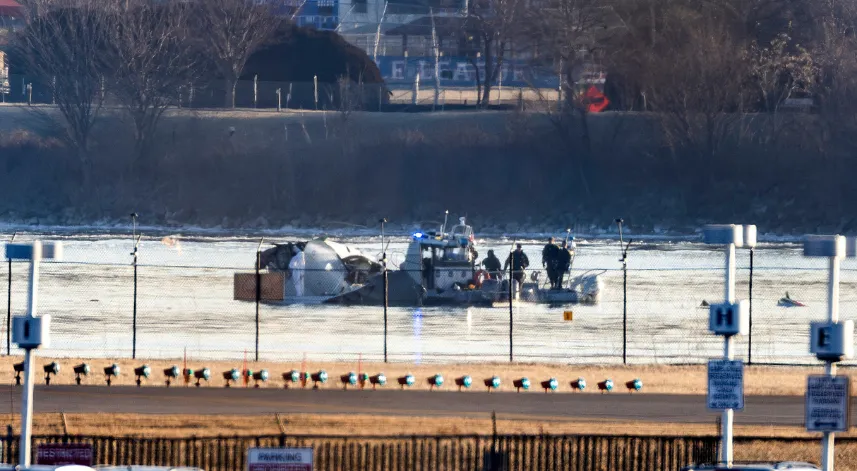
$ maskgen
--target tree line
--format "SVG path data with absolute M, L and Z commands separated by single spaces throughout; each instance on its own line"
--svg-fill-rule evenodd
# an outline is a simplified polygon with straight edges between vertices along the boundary
M 160 118 L 168 108 L 181 102 L 182 94 L 190 94 L 194 83 L 216 76 L 226 81 L 224 107 L 234 107 L 236 84 L 250 56 L 270 40 L 274 33 L 287 19 L 275 17 L 268 8 L 250 0 L 214 0 L 179 2 L 152 2 L 144 0 L 32 0 L 24 3 L 27 25 L 12 36 L 10 56 L 13 63 L 48 90 L 63 118 L 64 136 L 76 151 L 85 175 L 90 164 L 89 148 L 92 129 L 108 96 L 123 107 L 133 124 L 136 156 L 139 161 L 145 156 Z

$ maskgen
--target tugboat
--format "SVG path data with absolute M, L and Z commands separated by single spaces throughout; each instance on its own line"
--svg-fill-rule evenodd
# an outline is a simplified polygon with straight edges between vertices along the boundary
M 387 272 L 387 303 L 392 306 L 485 306 L 508 305 L 511 294 L 513 302 L 563 304 L 598 304 L 604 283 L 598 274 L 585 274 L 569 280 L 567 285 L 559 289 L 544 289 L 539 282 L 540 271 L 531 271 L 529 280 L 519 285 L 514 279 L 510 288 L 508 276 L 494 277 L 479 268 L 473 228 L 461 217 L 459 223 L 446 232 L 446 223 L 437 231 L 417 232 L 412 235 L 404 260 L 398 268 Z M 383 268 L 376 260 L 352 248 L 324 239 L 315 239 L 305 243 L 280 245 L 262 254 L 262 265 L 270 270 L 287 271 L 285 293 L 286 302 L 355 305 L 381 305 L 384 301 L 384 285 Z

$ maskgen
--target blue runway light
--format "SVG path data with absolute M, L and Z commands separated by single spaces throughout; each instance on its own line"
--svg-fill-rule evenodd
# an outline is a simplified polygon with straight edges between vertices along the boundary
M 313 385 L 313 389 L 318 389 L 319 383 L 323 384 L 327 382 L 328 378 L 328 374 L 323 370 L 319 371 L 310 375 Z
M 410 387 L 411 386 L 415 383 L 415 379 L 413 375 L 412 374 L 408 374 L 406 375 L 398 378 L 397 380 L 402 390 L 406 386 Z
M 355 386 L 358 382 L 358 378 L 357 374 L 353 372 L 348 373 L 340 376 L 340 380 L 343 385 L 344 390 L 349 386 Z
M 282 374 L 285 383 L 283 388 L 288 389 L 290 384 L 296 384 L 300 382 L 301 378 L 301 373 L 296 370 L 291 370 Z
M 643 387 L 643 383 L 642 380 L 638 379 L 633 379 L 633 380 L 626 382 L 626 384 L 625 385 L 629 392 L 630 393 L 634 391 L 641 391 Z
M 492 377 L 484 380 L 484 383 L 487 388 L 489 393 L 492 389 L 496 389 L 500 387 L 501 383 L 501 382 L 500 378 L 496 376 L 492 376 Z
M 431 390 L 436 387 L 440 387 L 444 384 L 444 379 L 442 375 L 440 374 L 436 374 L 428 378 L 428 382 L 430 386 L 430 390 Z
M 383 386 L 387 384 L 387 379 L 384 373 L 379 373 L 370 377 L 369 376 L 369 381 L 373 388 L 373 390 L 378 386 Z
M 529 389 L 531 384 L 529 379 L 525 377 L 515 380 L 513 380 L 513 385 L 518 393 L 522 389 L 527 390 Z M 499 387 L 499 385 L 494 387 Z
M 415 239 L 419 239 L 423 238 L 424 234 L 420 232 L 416 232 L 413 234 L 413 238 Z
M 614 384 L 612 380 L 608 378 L 608 379 L 605 380 L 598 383 L 598 388 L 602 393 L 606 392 L 610 392 L 614 389 Z
M 584 378 L 580 377 L 571 382 L 571 386 L 574 391 L 582 391 L 586 389 L 586 382 Z
M 548 390 L 552 391 L 556 391 L 559 387 L 559 383 L 557 379 L 552 377 L 547 380 L 541 382 L 541 386 L 545 391 L 547 394 Z
M 455 379 L 455 383 L 458 387 L 460 392 L 462 388 L 468 389 L 470 388 L 472 384 L 472 380 L 471 376 L 467 375 L 463 376 Z

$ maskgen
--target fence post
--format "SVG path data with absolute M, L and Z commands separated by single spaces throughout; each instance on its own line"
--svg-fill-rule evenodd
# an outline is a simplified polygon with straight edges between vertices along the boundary
M 387 263 L 385 241 L 385 223 L 387 223 L 387 218 L 383 218 L 379 221 L 381 224 L 381 232 L 383 283 L 383 311 L 384 333 L 383 343 L 384 363 L 388 363 L 388 279 Z
M 281 110 L 281 88 L 279 88 L 276 90 L 277 100 L 277 112 L 280 112 Z
M 8 271 L 7 294 L 7 307 L 6 330 L 6 344 L 7 356 L 10 355 L 11 347 L 11 299 L 12 277 L 12 260 L 8 258 Z
M 259 247 L 257 250 L 255 268 L 255 344 L 255 361 L 259 362 L 259 351 L 260 321 L 260 311 L 261 289 L 261 276 L 260 272 L 261 260 L 261 241 Z
M 315 109 L 318 110 L 318 84 L 317 75 L 314 75 L 313 79 L 314 89 L 314 97 Z
M 508 284 L 509 286 L 509 355 L 509 361 L 513 363 L 513 293 L 514 289 L 513 286 L 514 280 L 513 276 L 514 256 L 514 251 L 510 251 L 509 276 Z
M 132 234 L 134 245 L 133 251 L 131 254 L 133 257 L 133 304 L 132 327 L 132 359 L 136 359 L 137 333 L 137 308 L 138 286 L 138 252 L 139 240 L 136 234 L 136 221 L 138 216 L 137 213 L 131 213 L 132 223 Z
M 748 348 L 748 364 L 752 365 L 752 325 L 753 301 L 753 281 L 754 259 L 754 248 L 751 246 L 749 254 L 749 302 L 749 309 Z

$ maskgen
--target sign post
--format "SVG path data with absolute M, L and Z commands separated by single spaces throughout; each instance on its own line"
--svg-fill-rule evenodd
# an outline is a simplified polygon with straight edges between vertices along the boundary
M 846 238 L 835 234 L 834 236 L 807 236 L 803 242 L 804 256 L 817 257 L 829 258 L 828 286 L 828 322 L 811 322 L 810 327 L 810 352 L 816 354 L 817 358 L 825 362 L 825 376 L 808 376 L 806 400 L 806 427 L 808 431 L 819 431 L 823 433 L 821 462 L 823 471 L 834 471 L 834 432 L 839 431 L 847 431 L 849 425 L 850 379 L 846 376 L 836 376 L 836 363 L 844 359 L 852 358 L 854 353 L 854 325 L 852 320 L 839 322 L 839 285 L 840 265 L 843 257 L 857 255 L 857 247 L 854 240 L 849 240 L 846 249 Z
M 724 292 L 725 302 L 718 304 L 711 304 L 709 310 L 709 329 L 712 333 L 724 336 L 724 351 L 723 360 L 709 362 L 708 405 L 710 409 L 722 410 L 722 428 L 721 461 L 730 467 L 733 460 L 733 409 L 743 410 L 743 362 L 734 360 L 734 346 L 733 337 L 739 334 L 746 335 L 749 330 L 749 307 L 746 301 L 736 302 L 735 295 L 736 261 L 735 247 L 756 246 L 756 227 L 752 225 L 708 225 L 703 230 L 705 244 L 725 245 L 725 275 Z
M 248 455 L 248 471 L 313 471 L 313 448 L 309 447 L 303 447 L 301 448 L 250 448 Z
M 36 241 L 31 244 L 6 244 L 5 250 L 7 259 L 29 260 L 30 264 L 29 268 L 28 305 L 27 315 L 13 317 L 13 342 L 24 350 L 24 385 L 22 393 L 21 414 L 21 428 L 19 464 L 23 469 L 31 466 L 31 441 L 33 406 L 35 350 L 42 346 L 49 347 L 50 315 L 36 317 L 37 310 L 39 271 L 39 264 L 42 259 L 62 259 L 62 247 L 60 243 L 43 245 L 40 241 Z

